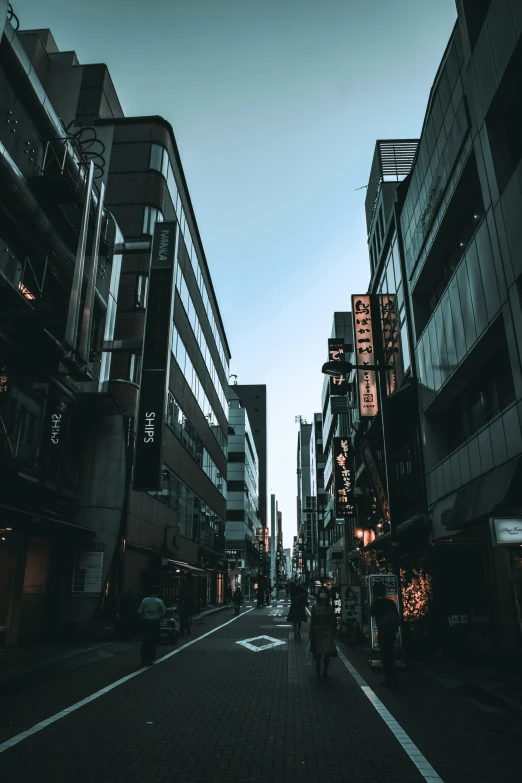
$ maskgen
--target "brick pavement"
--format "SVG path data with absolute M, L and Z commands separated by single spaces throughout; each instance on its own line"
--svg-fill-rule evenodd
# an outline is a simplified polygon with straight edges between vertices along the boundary
M 329 679 L 318 677 L 305 661 L 306 640 L 294 641 L 285 625 L 285 610 L 279 605 L 247 613 L 228 625 L 229 613 L 210 619 L 206 626 L 193 629 L 200 635 L 217 628 L 215 632 L 0 754 L 0 779 L 14 783 L 90 782 L 174 781 L 247 783 L 260 780 L 282 783 L 305 780 L 365 783 L 422 783 L 423 778 L 338 658 L 332 661 Z M 347 650 L 349 658 L 445 781 L 513 781 L 519 778 L 508 754 L 512 734 L 495 735 L 484 732 L 482 722 L 491 717 L 411 671 L 399 694 L 387 693 L 376 685 L 374 675 L 366 669 L 361 651 Z M 16 718 L 12 728 L 4 730 L 4 739 L 125 674 L 136 664 L 130 655 L 69 675 L 67 680 L 45 685 L 39 694 L 23 694 L 16 715 L 12 702 L 7 702 L 8 713 Z M 284 645 L 254 653 L 235 642 L 263 635 L 282 640 Z

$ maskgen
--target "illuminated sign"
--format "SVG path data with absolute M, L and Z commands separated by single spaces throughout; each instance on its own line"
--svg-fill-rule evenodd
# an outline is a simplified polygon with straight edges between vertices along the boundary
M 498 546 L 515 545 L 522 545 L 522 518 L 493 518 L 491 522 L 494 544 Z
M 402 379 L 402 368 L 400 357 L 399 324 L 396 309 L 396 299 L 395 295 L 389 294 L 383 294 L 378 296 L 379 302 L 379 308 L 381 320 L 381 328 L 384 362 L 393 368 L 386 373 L 386 386 L 387 394 L 390 394 L 396 390 Z
M 333 446 L 334 480 L 335 506 L 336 519 L 345 519 L 355 517 L 354 498 L 354 467 L 353 452 L 350 441 L 344 437 L 333 437 Z
M 373 365 L 375 361 L 375 351 L 371 307 L 371 300 L 369 295 L 352 295 L 352 309 L 353 313 L 356 364 L 363 365 L 363 369 L 358 370 L 359 412 L 361 417 L 375 417 L 378 412 L 378 401 L 376 371 L 364 368 L 364 365 Z
M 142 371 L 137 425 L 136 451 L 133 486 L 135 490 L 162 490 L 163 453 L 163 430 L 169 377 L 171 332 L 173 319 L 175 267 L 177 236 L 177 223 L 156 223 L 152 245 L 148 300 L 143 347 Z
M 8 375 L 3 372 L 0 376 L 0 394 L 5 393 L 7 393 L 8 389 Z

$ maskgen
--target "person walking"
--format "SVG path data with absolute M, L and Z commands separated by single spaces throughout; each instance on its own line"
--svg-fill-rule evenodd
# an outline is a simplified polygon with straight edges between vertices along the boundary
M 267 606 L 269 606 L 270 605 L 271 589 L 270 585 L 267 585 L 265 591 L 265 601 Z
M 180 636 L 184 635 L 185 631 L 189 634 L 191 634 L 191 627 L 192 619 L 195 609 L 194 603 L 190 595 L 186 589 L 182 595 L 178 603 L 178 614 L 180 621 Z
M 290 598 L 291 602 L 289 612 L 286 619 L 293 624 L 294 638 L 301 638 L 301 625 L 303 622 L 307 622 L 306 607 L 307 600 L 306 593 L 296 586 L 293 585 L 290 592 Z
M 396 605 L 392 599 L 386 598 L 386 589 L 383 582 L 377 582 L 373 588 L 374 599 L 370 608 L 370 613 L 374 617 L 378 631 L 378 643 L 385 680 L 381 685 L 390 687 L 399 684 L 395 672 L 395 660 L 394 651 L 396 634 L 400 626 L 400 620 Z
M 234 611 L 236 616 L 240 614 L 241 606 L 243 602 L 243 595 L 241 590 L 239 586 L 238 586 L 235 591 L 233 595 L 232 599 L 234 606 Z
M 160 625 L 161 619 L 166 615 L 166 609 L 164 603 L 158 596 L 159 588 L 155 585 L 150 591 L 149 595 L 143 599 L 138 609 L 138 613 L 142 620 L 143 626 L 143 639 L 141 647 L 141 664 L 149 666 L 153 665 L 156 654 L 156 648 L 160 634 Z
M 316 604 L 311 608 L 311 618 L 309 634 L 310 644 L 316 667 L 316 673 L 320 674 L 321 657 L 323 657 L 323 676 L 327 676 L 330 661 L 330 657 L 337 655 L 335 640 L 336 624 L 335 610 L 330 602 L 328 592 L 323 588 L 318 591 Z
M 265 591 L 264 587 L 260 585 L 258 588 L 257 593 L 257 608 L 263 608 L 264 606 L 264 601 Z

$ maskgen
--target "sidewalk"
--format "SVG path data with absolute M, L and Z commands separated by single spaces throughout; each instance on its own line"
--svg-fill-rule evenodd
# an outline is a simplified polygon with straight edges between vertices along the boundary
M 429 679 L 449 690 L 456 692 L 486 712 L 501 711 L 508 714 L 515 712 L 520 717 L 522 710 L 522 676 L 515 670 L 488 667 L 468 666 L 454 662 L 442 661 L 435 658 L 427 658 L 423 660 L 409 662 L 405 672 L 413 672 Z M 379 659 L 379 652 L 371 652 L 368 641 L 363 644 L 351 645 L 342 643 L 342 648 L 358 659 L 360 665 L 370 670 L 369 659 Z M 397 676 L 401 676 L 400 669 Z
M 86 641 L 72 645 L 42 644 L 27 646 L 0 648 L 0 695 L 3 696 L 44 682 L 66 673 L 71 672 L 127 652 L 135 647 L 142 637 L 137 634 L 133 639 L 93 642 Z M 232 608 L 227 606 L 211 607 L 194 617 L 194 624 L 207 617 Z

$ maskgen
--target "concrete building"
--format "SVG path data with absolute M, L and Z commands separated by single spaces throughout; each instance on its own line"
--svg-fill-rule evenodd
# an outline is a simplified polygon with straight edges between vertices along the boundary
M 258 539 L 262 528 L 259 509 L 259 461 L 249 416 L 236 391 L 237 386 L 229 386 L 229 414 L 228 489 L 226 519 L 226 550 L 229 567 L 229 581 L 233 590 L 237 586 L 241 587 L 243 594 L 250 597 L 253 593 L 259 566 L 259 556 Z
M 90 143 L 78 125 L 64 127 L 64 109 L 65 74 L 74 69 L 77 83 L 86 75 L 73 53 L 59 53 L 50 31 L 16 32 L 7 17 L 7 3 L 0 3 L 0 113 L 2 130 L 0 146 L 0 644 L 13 645 L 47 637 L 71 639 L 86 632 L 103 633 L 105 612 L 122 542 L 121 523 L 129 464 L 127 446 L 129 424 L 107 386 L 111 368 L 111 354 L 104 349 L 113 338 L 121 265 L 122 234 L 113 214 L 107 208 L 98 167 L 108 163 L 90 133 Z
M 433 83 L 418 146 L 407 162 L 406 180 L 397 188 L 395 204 L 379 207 L 379 186 L 373 188 L 369 234 L 373 292 L 396 294 L 404 379 L 385 407 L 404 405 L 403 425 L 389 431 L 388 454 L 393 455 L 391 515 L 404 504 L 397 520 L 400 563 L 408 582 L 414 569 L 428 575 L 430 587 L 423 610 L 405 604 L 406 611 L 421 623 L 431 603 L 431 644 L 444 652 L 488 659 L 493 655 L 515 658 L 522 648 L 522 533 L 522 500 L 520 492 L 522 377 L 520 348 L 522 333 L 520 236 L 522 127 L 517 99 L 522 77 L 522 19 L 515 4 L 504 0 L 493 3 L 458 2 L 458 19 Z M 377 556 L 373 567 L 386 558 L 384 539 Z M 415 494 L 401 492 L 400 486 L 418 488 Z M 417 403 L 418 417 L 411 416 L 412 400 Z M 426 480 L 417 481 L 419 467 Z
M 34 466 L 47 455 L 48 443 L 60 444 L 48 458 L 61 489 L 42 500 L 47 522 L 61 549 L 74 530 L 81 539 L 69 544 L 58 585 L 46 588 L 50 547 L 38 544 L 36 595 L 62 595 L 60 615 L 72 634 L 93 627 L 93 611 L 103 628 L 114 615 L 118 596 L 131 590 L 136 599 L 153 583 L 160 583 L 163 597 L 172 603 L 186 585 L 200 605 L 222 602 L 227 571 L 225 548 L 229 349 L 172 127 L 161 116 L 126 118 L 105 64 L 82 66 L 73 52 L 59 52 L 49 30 L 14 32 L 2 6 L 2 111 L 12 132 L 3 140 L 2 157 L 6 220 L 2 220 L 2 286 L 18 307 L 39 315 L 26 320 L 32 330 L 28 357 L 36 369 L 45 360 L 45 372 L 19 383 L 12 341 L 7 339 L 1 358 L 7 438 L 1 442 L 1 454 L 11 461 L 13 437 L 17 442 L 15 462 L 21 456 L 20 415 L 28 434 L 26 459 Z M 151 357 L 147 352 L 147 327 L 152 335 L 160 311 L 168 317 L 160 329 L 164 386 L 156 391 L 154 437 L 143 438 L 140 405 Z M 153 236 L 159 238 L 161 232 L 173 239 L 167 250 L 169 269 L 154 276 Z M 74 595 L 80 592 L 80 573 L 96 572 L 97 592 L 90 601 L 74 601 L 68 586 L 74 582 Z M 8 559 L 26 562 L 24 536 L 34 537 L 28 526 Z M 143 442 L 154 441 L 154 457 L 143 482 Z M 12 627 L 13 605 L 11 598 L 2 610 L 0 625 Z M 31 508 L 30 518 L 44 519 L 39 497 Z M 17 510 L 8 496 L 15 484 L 10 481 L 3 495 L 5 506 Z M 48 360 L 37 336 L 38 328 L 51 353 Z M 15 541 L 15 520 L 6 519 L 5 525 Z M 30 249 L 31 235 L 46 238 Z M 28 608 L 45 601 L 23 598 Z M 92 187 L 88 175 L 90 161 L 95 175 Z M 152 285 L 163 273 L 166 285 Z M 18 567 L 16 582 L 22 586 L 23 574 Z M 15 389 L 24 387 L 24 403 Z M 16 236 L 15 224 L 26 226 Z M 152 296 L 154 316 L 148 311 Z
M 297 523 L 299 554 L 299 571 L 300 577 L 307 585 L 310 578 L 312 551 L 312 517 L 311 482 L 310 453 L 310 441 L 312 425 L 299 416 L 299 425 L 297 447 Z

